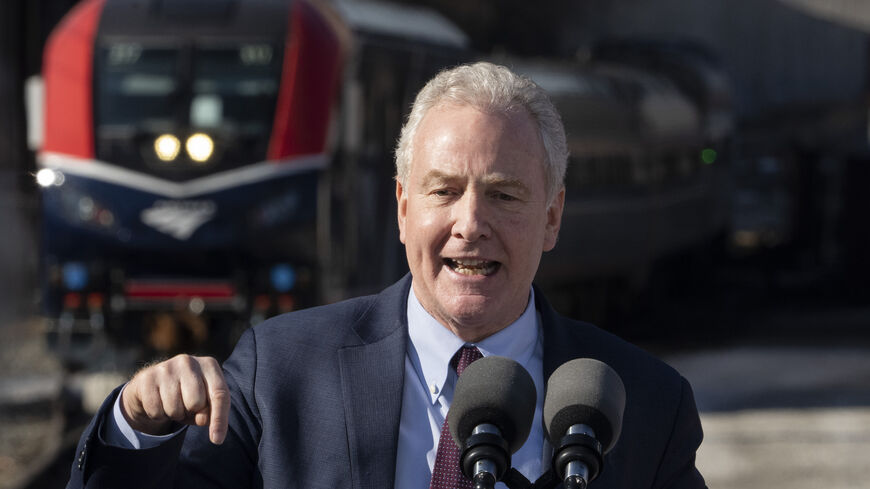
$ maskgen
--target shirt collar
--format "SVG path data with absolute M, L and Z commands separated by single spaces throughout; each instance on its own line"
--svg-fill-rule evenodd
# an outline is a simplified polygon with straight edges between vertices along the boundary
M 409 353 L 425 390 L 429 392 L 430 401 L 434 404 L 441 395 L 450 373 L 449 364 L 455 353 L 466 343 L 440 323 L 425 310 L 416 297 L 412 285 L 409 292 L 407 312 L 409 329 Z M 528 363 L 533 355 L 538 338 L 539 327 L 534 305 L 534 290 L 530 288 L 529 300 L 526 309 L 520 317 L 505 328 L 477 343 L 468 343 L 477 347 L 484 357 L 496 355 L 510 358 L 524 365 Z

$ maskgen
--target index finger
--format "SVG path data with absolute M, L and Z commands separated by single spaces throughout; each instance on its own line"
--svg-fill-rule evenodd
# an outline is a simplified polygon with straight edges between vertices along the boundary
M 221 369 L 216 360 L 212 358 L 206 358 L 201 360 L 201 367 L 206 385 L 210 407 L 209 411 L 209 435 L 211 442 L 217 445 L 222 444 L 225 439 L 228 427 L 228 420 L 230 405 L 230 395 Z

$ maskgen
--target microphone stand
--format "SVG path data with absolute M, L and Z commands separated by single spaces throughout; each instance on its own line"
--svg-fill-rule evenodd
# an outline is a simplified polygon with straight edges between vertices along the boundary
M 597 477 L 603 465 L 602 445 L 594 438 L 594 433 L 587 425 L 577 424 L 570 427 L 554 454 L 553 466 L 548 470 L 534 483 L 530 483 L 524 475 L 512 467 L 504 474 L 503 481 L 510 489 L 553 489 L 558 486 L 560 482 L 564 482 L 564 489 L 586 489 L 589 482 Z
M 505 474 L 502 481 L 509 489 L 555 489 L 561 481 L 554 474 L 552 469 L 548 470 L 538 479 L 533 484 L 521 473 L 512 466 Z

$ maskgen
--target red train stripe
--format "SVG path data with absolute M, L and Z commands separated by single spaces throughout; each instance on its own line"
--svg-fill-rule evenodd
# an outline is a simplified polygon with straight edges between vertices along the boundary
M 45 53 L 43 72 L 45 91 L 45 134 L 43 150 L 64 153 L 84 158 L 93 158 L 95 153 L 92 101 L 93 87 L 93 59 L 95 36 L 105 0 L 84 0 L 74 8 L 50 36 Z
M 275 114 L 275 119 L 267 156 L 268 160 L 277 160 L 293 156 L 324 152 L 332 107 L 341 71 L 341 44 L 337 35 L 320 12 L 307 1 L 296 1 L 291 8 L 289 30 L 286 42 L 280 89 Z
M 124 285 L 125 297 L 139 299 L 150 298 L 154 299 L 158 298 L 191 297 L 199 297 L 205 299 L 228 299 L 234 297 L 236 293 L 234 287 L 228 284 L 218 283 L 211 284 L 205 283 L 174 283 L 170 282 L 158 283 L 152 283 L 130 282 Z

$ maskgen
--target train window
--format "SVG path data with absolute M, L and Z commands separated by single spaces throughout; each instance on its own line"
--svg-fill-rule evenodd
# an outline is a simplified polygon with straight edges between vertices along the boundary
M 571 157 L 569 162 L 566 183 L 568 187 L 586 189 L 616 187 L 624 187 L 643 182 L 638 181 L 636 162 L 630 154 L 618 153 L 620 154 L 604 154 L 586 155 L 579 157 Z
M 209 126 L 232 125 L 246 132 L 268 133 L 266 128 L 270 127 L 280 79 L 280 60 L 273 47 L 267 44 L 243 44 L 239 46 L 215 47 L 198 47 L 194 52 L 193 81 L 193 103 L 191 109 L 191 122 L 194 126 L 203 116 L 208 115 L 207 122 Z
M 97 117 L 100 125 L 107 126 L 139 125 L 144 121 L 153 124 L 171 124 L 174 112 L 172 99 L 179 89 L 176 74 L 179 53 L 177 49 L 167 48 L 151 48 L 138 43 L 118 43 L 100 49 L 96 67 L 97 97 Z

